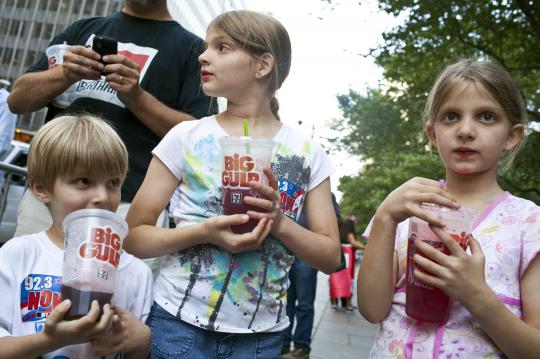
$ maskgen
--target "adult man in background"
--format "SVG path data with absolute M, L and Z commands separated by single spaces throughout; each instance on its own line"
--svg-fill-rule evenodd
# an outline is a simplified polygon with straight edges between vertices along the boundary
M 8 102 L 13 112 L 20 113 L 35 111 L 45 106 L 49 107 L 46 122 L 57 114 L 84 111 L 101 116 L 111 122 L 126 145 L 129 155 L 129 172 L 122 189 L 122 204 L 118 211 L 124 214 L 142 182 L 152 155 L 151 151 L 167 131 L 180 122 L 203 117 L 212 112 L 209 98 L 205 96 L 200 88 L 200 70 L 197 58 L 203 49 L 203 41 L 174 21 L 167 8 L 166 0 L 125 0 L 123 10 L 109 16 L 84 19 L 75 22 L 51 41 L 50 45 L 65 43 L 72 46 L 64 55 L 62 65 L 49 68 L 45 54 L 16 81 Z M 36 232 L 47 227 L 51 223 L 44 206 L 27 192 L 20 207 L 16 236 Z M 91 49 L 95 35 L 105 35 L 118 41 L 118 54 L 101 57 Z M 68 89 L 75 84 L 74 100 L 66 109 L 60 109 L 52 105 L 54 99 Z

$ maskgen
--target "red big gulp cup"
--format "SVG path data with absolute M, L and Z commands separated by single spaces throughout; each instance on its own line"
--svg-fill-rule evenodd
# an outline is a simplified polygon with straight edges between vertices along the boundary
M 427 243 L 445 253 L 449 255 L 449 251 L 439 238 L 429 227 L 428 223 L 416 217 L 410 217 L 409 228 L 407 255 L 406 286 L 406 312 L 408 316 L 419 321 L 440 324 L 444 323 L 448 320 L 450 309 L 450 299 L 442 290 L 431 286 L 415 278 L 413 271 L 415 266 L 420 270 L 425 272 L 425 270 L 415 264 L 412 256 L 416 253 L 423 256 L 423 253 L 417 250 L 414 245 L 414 240 L 421 240 Z M 476 215 L 473 210 L 462 208 L 455 210 L 429 203 L 425 203 L 420 206 L 425 210 L 436 214 L 441 221 L 445 224 L 445 231 L 449 233 L 460 245 L 465 250 L 467 246 L 467 236 L 471 232 L 473 223 Z
M 62 298 L 71 300 L 72 306 L 64 318 L 68 320 L 77 319 L 87 314 L 93 300 L 97 300 L 101 308 L 110 301 L 114 292 L 115 278 L 120 258 L 122 247 L 122 242 L 128 232 L 128 227 L 125 221 L 114 213 L 106 210 L 98 209 L 82 209 L 71 213 L 65 217 L 62 227 L 64 232 L 64 254 L 62 288 Z
M 223 212 L 225 215 L 240 214 L 245 214 L 248 210 L 261 211 L 261 208 L 250 206 L 244 203 L 245 196 L 262 197 L 259 193 L 249 187 L 249 182 L 253 181 L 268 184 L 268 180 L 263 172 L 264 167 L 270 167 L 274 142 L 268 139 L 258 139 L 242 136 L 244 137 L 224 137 L 219 139 L 220 144 L 223 157 L 222 180 L 222 198 Z M 237 234 L 241 234 L 250 232 L 254 229 L 258 222 L 255 220 L 251 219 L 246 223 L 241 225 L 231 226 L 232 231 Z

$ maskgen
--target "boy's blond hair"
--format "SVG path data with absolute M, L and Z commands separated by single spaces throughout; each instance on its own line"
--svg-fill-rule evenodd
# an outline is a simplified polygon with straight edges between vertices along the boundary
M 32 141 L 30 146 L 27 165 L 29 181 L 39 183 L 52 192 L 55 180 L 59 177 L 66 177 L 82 171 L 83 173 L 121 175 L 124 179 L 128 168 L 128 154 L 124 144 L 114 129 L 105 120 L 92 115 L 82 114 L 76 115 L 60 116 L 43 125 L 37 132 Z

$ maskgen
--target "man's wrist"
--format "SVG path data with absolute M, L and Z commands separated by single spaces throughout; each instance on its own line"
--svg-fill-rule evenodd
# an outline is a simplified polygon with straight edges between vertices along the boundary
M 80 79 L 73 76 L 70 76 L 69 73 L 66 68 L 63 64 L 59 64 L 61 65 L 55 67 L 51 70 L 53 74 L 53 78 L 59 80 L 64 81 L 67 86 L 68 87 L 80 80 Z
M 144 97 L 146 92 L 138 83 L 135 88 L 131 91 L 125 94 L 118 93 L 119 98 L 126 106 L 130 111 L 134 112 L 133 109 L 134 106 L 143 106 L 144 101 Z

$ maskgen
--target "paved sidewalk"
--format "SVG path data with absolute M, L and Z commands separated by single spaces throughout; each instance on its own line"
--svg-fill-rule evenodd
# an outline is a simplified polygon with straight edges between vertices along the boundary
M 369 352 L 374 340 L 374 336 L 379 326 L 371 324 L 364 319 L 357 310 L 351 314 L 346 312 L 340 308 L 336 311 L 331 308 L 329 297 L 328 275 L 319 271 L 317 285 L 317 294 L 315 304 L 315 315 L 312 344 L 311 359 L 363 359 L 369 357 Z M 356 296 L 353 294 L 353 305 L 356 305 Z

